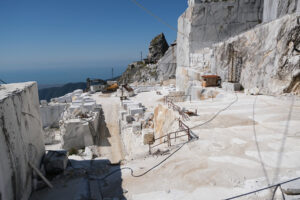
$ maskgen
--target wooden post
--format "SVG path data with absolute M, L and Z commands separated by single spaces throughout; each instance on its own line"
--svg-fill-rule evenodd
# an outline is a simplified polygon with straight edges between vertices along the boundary
M 31 162 L 28 162 L 29 165 L 40 177 L 48 186 L 48 187 L 53 188 L 53 186 L 47 178 L 43 175 L 39 169 L 34 166 Z

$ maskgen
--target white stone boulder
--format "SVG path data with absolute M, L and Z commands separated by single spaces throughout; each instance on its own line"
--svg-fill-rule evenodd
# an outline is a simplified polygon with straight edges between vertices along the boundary
M 142 108 L 130 107 L 129 109 L 129 113 L 132 117 L 133 116 L 136 114 L 142 115 L 144 113 L 144 109 Z
M 29 162 L 37 168 L 40 168 L 40 164 L 45 151 L 42 129 L 42 122 L 41 122 L 37 84 L 34 82 L 25 82 L 27 83 L 5 84 L 0 91 L 0 171 L 0 192 L 2 200 L 21 199 L 29 199 L 33 186 L 33 169 L 29 166 Z
M 62 118 L 63 112 L 64 112 L 66 108 L 66 104 L 62 104 L 54 103 L 56 104 L 42 105 L 40 107 L 40 113 L 42 121 L 43 127 L 59 127 L 59 122 Z
M 133 102 L 129 102 L 131 103 L 124 103 L 124 109 L 127 110 L 130 108 L 128 107 L 133 107 L 137 108 L 141 107 L 141 104 L 139 103 Z
M 48 175 L 56 175 L 61 173 L 66 169 L 68 162 L 68 160 L 67 151 L 62 150 L 60 151 L 48 151 L 45 156 L 44 158 L 44 162 L 45 170 Z
M 78 149 L 83 148 L 87 146 L 91 146 L 98 142 L 99 137 L 98 137 L 100 134 L 97 128 L 98 128 L 99 120 L 99 112 L 93 112 L 93 116 L 89 118 L 81 119 L 71 119 L 65 120 L 61 126 L 61 132 L 63 139 L 63 146 L 62 144 L 63 149 L 69 150 L 73 148 Z

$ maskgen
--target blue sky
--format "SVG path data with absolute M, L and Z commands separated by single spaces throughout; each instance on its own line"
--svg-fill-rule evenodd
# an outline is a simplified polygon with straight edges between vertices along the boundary
M 104 78 L 110 74 L 111 67 L 115 67 L 117 73 L 125 69 L 128 63 L 139 59 L 141 50 L 146 56 L 150 40 L 159 33 L 164 32 L 169 43 L 173 42 L 176 38 L 176 32 L 159 22 L 136 5 L 130 0 L 7 0 L 0 0 L 0 77 L 8 82 L 36 80 L 42 83 L 54 83 L 84 81 L 87 76 Z M 187 7 L 187 0 L 136 0 L 141 4 L 173 26 L 177 28 L 177 20 Z M 60 77 L 55 78 L 55 74 Z

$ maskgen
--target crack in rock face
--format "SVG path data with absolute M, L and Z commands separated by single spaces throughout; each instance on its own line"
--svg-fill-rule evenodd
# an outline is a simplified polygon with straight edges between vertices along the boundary
M 290 38 L 290 40 L 289 40 L 287 45 L 291 42 L 293 42 L 294 46 L 294 51 L 297 51 L 295 52 L 300 53 L 300 33 L 299 35 L 300 31 L 300 26 L 296 26 L 294 29 L 293 28 L 289 34 L 288 38 Z

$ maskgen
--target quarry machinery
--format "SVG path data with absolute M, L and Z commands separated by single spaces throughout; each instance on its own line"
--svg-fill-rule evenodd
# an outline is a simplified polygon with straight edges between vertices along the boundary
M 202 84 L 203 87 L 213 87 L 220 86 L 221 84 L 221 78 L 219 76 L 215 75 L 203 75 L 202 78 L 203 79 Z
M 94 85 L 106 85 L 107 83 L 107 82 L 101 79 L 93 79 L 87 78 L 86 83 L 87 84 L 86 91 L 90 91 L 91 90 L 91 86 Z
M 134 95 L 134 91 L 133 88 L 131 88 L 127 83 L 122 85 L 121 86 L 121 90 L 122 94 L 120 98 L 122 100 L 128 99 L 127 98 L 127 96 L 124 96 L 124 88 L 127 92 L 129 97 L 130 96 Z
M 105 90 L 108 92 L 113 92 L 117 91 L 117 90 L 119 87 L 117 83 L 112 83 L 114 84 L 108 85 L 107 86 Z

